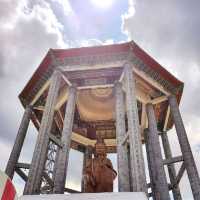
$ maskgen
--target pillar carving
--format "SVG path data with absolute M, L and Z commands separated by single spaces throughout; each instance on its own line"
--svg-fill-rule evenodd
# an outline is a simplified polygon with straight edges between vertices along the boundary
M 116 83 L 115 86 L 116 103 L 115 107 L 116 117 L 116 129 L 117 149 L 117 153 L 118 173 L 118 188 L 119 192 L 126 192 L 130 191 L 130 185 L 129 180 L 130 182 L 129 172 L 129 168 L 128 157 L 127 146 L 123 144 L 122 143 L 122 142 L 126 136 L 125 119 L 125 113 L 124 96 L 121 83 Z
M 75 106 L 77 89 L 74 87 L 70 87 L 69 90 L 69 92 L 67 104 L 66 108 L 64 121 L 64 125 L 61 138 L 63 145 L 63 147 L 59 149 L 58 160 L 58 167 L 55 174 L 54 187 L 54 193 L 63 194 L 64 192 L 66 177 L 67 173 L 66 175 L 67 170 L 69 155 L 70 145 L 71 141 L 72 129 L 74 117 Z
M 60 72 L 56 70 L 53 74 L 51 78 L 51 81 L 45 106 L 39 131 L 35 148 L 28 177 L 28 181 L 26 183 L 24 191 L 24 194 L 37 194 L 40 192 L 40 188 L 42 176 L 46 159 L 47 150 L 48 150 L 49 137 L 49 133 L 50 133 L 53 120 L 54 113 L 54 109 L 56 102 L 60 84 L 61 80 L 61 74 Z
M 126 104 L 128 123 L 128 128 L 130 147 L 130 159 L 131 169 L 132 183 L 133 191 L 136 192 L 147 192 L 146 180 L 144 164 L 144 160 L 143 156 L 142 147 L 141 135 L 139 129 L 139 124 L 138 113 L 136 97 L 135 90 L 135 82 L 131 66 L 128 64 L 125 65 L 124 74 L 125 81 L 126 97 Z
M 200 198 L 200 181 L 198 172 L 196 166 L 191 149 L 187 136 L 186 132 L 181 115 L 179 109 L 177 101 L 175 96 L 173 95 L 168 98 L 169 102 L 169 104 L 172 115 L 176 130 L 178 138 L 182 153 L 184 161 L 184 162 L 187 172 L 191 187 L 194 199 L 195 200 L 199 200 Z
M 168 137 L 167 132 L 163 132 L 161 135 L 161 137 L 163 145 L 164 152 L 166 159 L 168 159 L 172 158 L 172 154 L 170 146 Z M 172 163 L 167 165 L 168 169 L 169 176 L 171 184 L 173 185 L 175 182 L 176 176 L 176 172 L 174 164 Z M 179 187 L 178 185 L 174 185 L 173 189 L 172 187 L 172 191 L 174 199 L 175 200 L 182 200 L 182 199 Z
M 153 106 L 152 104 L 147 104 L 146 107 L 148 122 L 148 133 L 146 137 L 149 148 L 150 146 L 149 158 L 151 165 L 151 171 L 150 175 L 152 176 L 153 184 L 153 190 L 155 200 L 170 200 L 169 192 L 168 189 L 168 185 L 166 175 L 164 169 L 163 162 L 160 145 L 159 140 L 159 138 L 157 128 L 157 123 L 155 117 Z
M 14 173 L 16 164 L 17 164 L 22 148 L 26 135 L 29 124 L 31 118 L 32 108 L 31 106 L 27 106 L 24 113 L 19 129 L 16 137 L 14 145 L 9 158 L 6 168 L 5 172 L 12 180 Z

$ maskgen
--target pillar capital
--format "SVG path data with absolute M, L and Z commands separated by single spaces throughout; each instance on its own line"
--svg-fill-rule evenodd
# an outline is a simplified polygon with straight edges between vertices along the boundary
M 62 74 L 62 69 L 60 67 L 56 67 L 53 71 L 53 74 Z
M 120 91 L 124 92 L 122 90 L 122 85 L 124 84 L 120 83 L 122 82 L 116 81 L 114 85 L 114 91 L 116 95 L 118 95 L 116 93 Z M 117 98 L 117 96 L 115 97 Z
M 132 65 L 132 63 L 127 61 L 128 62 L 125 62 L 123 66 L 124 66 L 124 69 L 130 69 Z
M 72 92 L 76 92 L 78 90 L 76 85 L 74 84 L 70 86 L 69 87 L 69 91 Z
M 120 81 L 116 81 L 114 84 L 114 86 L 115 88 L 122 87 L 122 83 Z

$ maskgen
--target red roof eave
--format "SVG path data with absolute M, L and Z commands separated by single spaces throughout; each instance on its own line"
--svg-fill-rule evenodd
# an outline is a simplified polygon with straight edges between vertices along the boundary
M 19 97 L 21 100 L 27 96 L 27 95 L 32 89 L 37 82 L 42 76 L 48 68 L 48 67 L 52 61 L 50 52 L 52 51 L 56 58 L 65 59 L 63 58 L 70 57 L 71 57 L 93 55 L 110 54 L 120 52 L 127 52 L 131 50 L 134 54 L 140 58 L 140 59 L 154 70 L 158 72 L 162 76 L 176 87 L 183 86 L 183 82 L 180 81 L 170 73 L 158 63 L 150 56 L 144 51 L 136 44 L 132 41 L 131 42 L 120 44 L 107 45 L 103 46 L 87 47 L 78 48 L 66 49 L 50 49 L 44 58 L 23 90 L 20 94 Z M 180 97 L 182 93 L 183 92 L 181 92 Z
M 51 57 L 50 53 L 51 49 L 50 49 L 45 56 L 39 66 L 33 74 L 31 78 L 28 82 L 27 84 L 19 95 L 19 98 L 22 99 L 24 98 L 22 97 L 26 97 L 29 92 L 30 91 L 31 91 L 33 87 L 36 83 L 41 77 L 48 68 L 48 67 L 51 62 Z
M 132 49 L 133 53 L 141 59 L 145 63 L 160 74 L 167 80 L 171 83 L 176 87 L 180 86 L 178 85 L 184 85 L 182 84 L 184 83 L 179 80 L 164 68 L 156 61 L 143 50 L 136 44 L 135 43 L 133 44 L 132 42 L 133 47 Z
M 67 50 L 59 49 L 55 49 L 53 50 L 54 54 L 57 58 L 61 58 L 72 57 L 80 56 L 95 55 L 108 54 L 120 52 L 125 52 L 129 51 L 129 43 L 124 43 L 122 44 L 116 44 L 100 46 L 88 47 L 77 48 L 65 49 Z

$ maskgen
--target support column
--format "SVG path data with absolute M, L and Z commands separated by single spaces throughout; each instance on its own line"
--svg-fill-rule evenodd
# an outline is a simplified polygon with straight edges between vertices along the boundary
M 124 74 L 126 90 L 126 104 L 128 123 L 128 128 L 130 147 L 130 157 L 131 171 L 132 179 L 133 191 L 136 192 L 147 192 L 146 176 L 145 175 L 144 160 L 143 156 L 142 147 L 141 134 L 139 128 L 139 124 L 138 113 L 137 104 L 135 92 L 135 82 L 131 66 L 128 64 L 125 65 Z
M 39 131 L 35 148 L 30 168 L 28 177 L 28 181 L 26 183 L 24 191 L 24 194 L 38 194 L 40 191 L 41 180 L 42 178 L 44 167 L 46 159 L 49 140 L 49 133 L 50 133 L 53 121 L 54 112 L 54 108 L 56 103 L 58 93 L 61 80 L 61 74 L 60 72 L 56 70 L 53 74 L 51 80 L 51 82 L 45 106 Z
M 168 159 L 172 158 L 172 155 L 170 146 L 168 137 L 167 132 L 163 132 L 161 135 L 162 143 L 163 143 L 163 147 L 166 159 Z M 168 169 L 170 181 L 172 185 L 175 183 L 176 177 L 176 172 L 174 164 L 168 164 Z M 179 186 L 175 184 L 173 188 L 172 187 L 172 191 L 174 199 L 175 200 L 182 200 L 181 194 L 180 191 Z
M 57 168 L 55 176 L 54 184 L 54 188 L 53 192 L 55 193 L 62 194 L 64 193 L 65 183 L 66 179 L 68 162 L 69 156 L 70 145 L 71 141 L 72 129 L 74 117 L 75 106 L 77 89 L 74 87 L 70 87 L 69 92 L 69 94 L 66 108 L 64 121 L 64 125 L 62 133 L 62 138 L 61 138 L 63 145 L 63 146 L 60 150 L 59 148 L 58 160 L 58 164 L 59 168 Z
M 147 142 L 151 150 L 149 153 L 149 157 L 151 165 L 152 165 L 151 174 L 153 181 L 153 186 L 154 192 L 153 190 L 155 200 L 170 200 L 169 192 L 168 189 L 168 185 L 166 175 L 164 169 L 161 151 L 159 140 L 158 132 L 157 129 L 157 125 L 154 112 L 153 105 L 151 104 L 147 104 L 146 108 L 148 121 L 149 131 L 147 137 Z
M 145 144 L 146 148 L 147 159 L 149 172 L 150 181 L 151 185 L 152 195 L 153 200 L 155 200 L 156 193 L 155 192 L 155 181 L 153 177 L 155 177 L 154 168 L 155 168 L 154 165 L 155 164 L 153 158 L 152 160 L 153 156 L 153 152 L 152 147 L 149 141 L 149 131 L 148 129 L 144 129 Z
M 116 83 L 115 86 L 116 103 L 115 107 L 116 113 L 116 129 L 117 149 L 117 153 L 118 173 L 118 188 L 119 192 L 129 192 L 130 190 L 130 182 L 129 171 L 128 156 L 127 147 L 124 143 L 123 145 L 122 142 L 126 136 L 125 119 L 125 107 L 124 96 L 121 83 Z
M 19 129 L 16 137 L 14 145 L 9 158 L 6 168 L 5 172 L 12 180 L 14 173 L 16 164 L 17 164 L 19 158 L 23 145 L 26 135 L 30 120 L 31 116 L 32 110 L 31 106 L 27 106 L 24 113 Z
M 81 188 L 81 192 L 82 192 L 84 193 L 86 188 L 85 187 L 85 177 L 84 175 L 85 171 L 88 161 L 88 160 L 92 159 L 92 146 L 87 146 L 86 145 L 85 150 L 83 157 L 83 162 L 82 177 Z
M 168 98 L 169 102 L 170 108 L 174 122 L 178 138 L 182 153 L 184 161 L 184 162 L 187 172 L 191 187 L 194 199 L 195 200 L 199 200 L 200 198 L 200 181 L 198 172 L 196 166 L 191 149 L 187 136 L 186 132 L 182 119 L 179 109 L 177 101 L 175 96 L 173 95 Z

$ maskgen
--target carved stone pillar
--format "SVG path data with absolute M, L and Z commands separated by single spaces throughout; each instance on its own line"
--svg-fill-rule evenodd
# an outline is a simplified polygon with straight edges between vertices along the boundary
M 155 200 L 155 179 L 152 177 L 155 177 L 155 172 L 154 167 L 155 169 L 154 164 L 155 164 L 153 159 L 152 159 L 154 155 L 153 156 L 153 151 L 152 146 L 149 141 L 149 131 L 146 127 L 146 129 L 144 129 L 144 133 L 145 141 L 146 151 L 148 166 L 150 181 L 151 185 L 152 195 L 153 200 Z
M 55 176 L 54 185 L 54 189 L 53 191 L 54 193 L 63 194 L 64 192 L 66 177 L 66 173 L 68 164 L 70 145 L 71 141 L 72 129 L 74 117 L 75 106 L 77 89 L 74 87 L 70 87 L 69 90 L 69 92 L 67 104 L 66 108 L 64 121 L 64 125 L 61 138 L 63 145 L 63 147 L 59 149 L 58 160 L 57 162 L 59 167 L 57 168 Z
M 161 151 L 159 140 L 158 132 L 157 129 L 157 125 L 154 112 L 153 105 L 151 104 L 147 104 L 146 107 L 148 121 L 148 125 L 149 129 L 148 134 L 146 137 L 147 138 L 147 142 L 151 149 L 151 152 L 149 152 L 149 156 L 150 162 L 152 164 L 151 175 L 153 180 L 153 184 L 154 192 L 153 190 L 155 200 L 170 200 L 169 192 L 168 189 L 168 185 L 166 175 L 164 169 L 163 161 Z
M 115 104 L 116 110 L 116 130 L 117 148 L 117 152 L 118 172 L 118 188 L 119 192 L 126 192 L 130 191 L 130 185 L 129 168 L 128 157 L 127 146 L 123 144 L 122 143 L 126 136 L 125 119 L 125 113 L 124 96 L 121 83 L 116 83 L 115 85 L 116 105 Z
M 147 192 L 146 178 L 145 174 L 144 161 L 142 149 L 142 145 L 141 136 L 139 129 L 139 124 L 138 113 L 136 97 L 135 90 L 135 82 L 131 66 L 128 64 L 125 65 L 124 74 L 125 81 L 126 97 L 126 104 L 128 123 L 128 128 L 130 147 L 130 161 L 131 167 L 132 183 L 133 191 L 136 192 Z
M 172 158 L 172 155 L 170 146 L 168 138 L 167 132 L 163 132 L 161 135 L 163 146 L 164 151 L 166 159 L 168 159 Z M 171 184 L 174 184 L 175 182 L 176 176 L 176 172 L 174 164 L 167 164 L 168 168 L 169 176 Z M 176 185 L 172 188 L 172 192 L 173 194 L 174 200 L 182 200 L 182 199 L 179 187 L 180 186 Z
M 14 173 L 16 164 L 17 164 L 22 148 L 29 124 L 31 116 L 32 110 L 31 106 L 27 106 L 24 113 L 19 129 L 16 137 L 14 145 L 9 158 L 6 168 L 5 172 L 12 180 Z
M 200 198 L 200 181 L 198 172 L 196 166 L 191 149 L 187 136 L 186 132 L 182 119 L 179 109 L 177 101 L 175 96 L 173 95 L 168 98 L 169 102 L 170 108 L 174 122 L 178 138 L 181 149 L 183 156 L 184 162 L 187 172 L 191 187 L 194 199 L 195 200 L 199 200 Z
M 41 180 L 43 173 L 48 147 L 49 137 L 49 133 L 50 133 L 53 120 L 54 113 L 54 109 L 56 102 L 60 84 L 61 80 L 61 74 L 59 71 L 55 71 L 52 76 L 51 81 L 51 82 L 45 106 L 39 131 L 35 148 L 30 168 L 28 177 L 28 181 L 26 183 L 24 191 L 24 194 L 38 194 L 40 191 Z
M 88 160 L 92 159 L 92 153 L 93 151 L 92 146 L 86 146 L 85 151 L 83 157 L 83 164 L 82 175 L 81 190 L 83 192 L 85 192 L 85 174 L 84 176 L 86 165 L 87 167 Z

